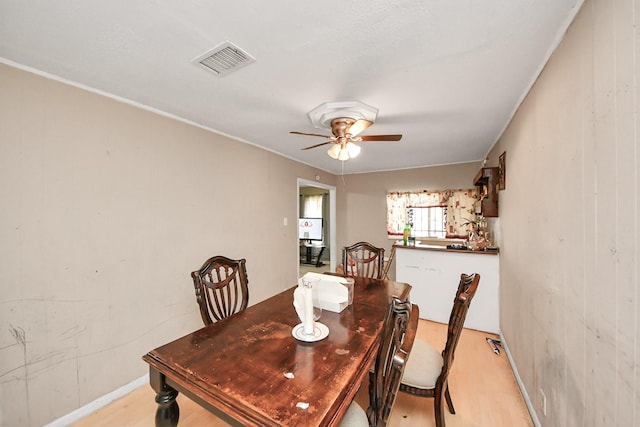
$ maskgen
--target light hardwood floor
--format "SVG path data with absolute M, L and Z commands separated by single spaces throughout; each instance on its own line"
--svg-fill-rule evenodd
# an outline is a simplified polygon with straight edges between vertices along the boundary
M 465 329 L 459 343 L 449 381 L 451 394 L 456 411 L 455 416 L 445 411 L 447 427 L 498 427 L 502 426 L 517 427 L 529 427 L 533 424 L 504 351 L 499 356 L 493 353 L 486 341 L 486 337 L 498 338 L 483 332 Z M 156 407 L 153 390 L 148 386 L 144 386 L 74 424 L 74 427 L 124 426 L 135 427 L 153 427 Z M 390 427 L 434 427 L 433 399 L 419 398 L 401 393 L 397 399 L 391 415 Z M 224 426 L 228 425 L 183 396 L 179 394 L 180 417 L 179 426 Z M 420 319 L 418 336 L 439 349 L 443 348 L 446 337 L 446 325 Z M 368 402 L 367 385 L 363 384 L 355 399 L 365 409 Z

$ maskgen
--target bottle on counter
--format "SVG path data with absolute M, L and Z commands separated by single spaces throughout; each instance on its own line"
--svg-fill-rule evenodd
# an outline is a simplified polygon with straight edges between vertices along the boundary
M 411 226 L 411 231 L 409 236 L 408 239 L 408 245 L 410 246 L 414 246 L 414 248 L 416 244 L 415 237 L 415 232 Z
M 406 223 L 406 224 L 403 231 L 403 244 L 406 246 L 408 244 L 408 240 L 411 234 L 411 225 L 408 223 Z

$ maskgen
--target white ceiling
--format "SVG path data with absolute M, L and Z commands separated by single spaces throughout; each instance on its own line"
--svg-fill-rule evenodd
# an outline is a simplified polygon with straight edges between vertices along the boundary
M 32 1 L 0 0 L 0 60 L 170 115 L 334 173 L 350 173 L 396 169 L 482 160 L 498 138 L 582 4 L 582 0 L 411 0 L 303 1 L 191 0 L 171 1 L 129 0 L 99 1 Z M 328 130 L 314 128 L 307 113 L 323 102 L 357 100 L 379 109 L 376 123 L 361 134 L 404 134 L 400 142 L 365 142 L 359 157 L 343 162 L 329 158 L 324 147 L 301 152 L 300 148 L 322 142 L 321 138 L 288 134 L 292 130 L 330 135 Z M 254 57 L 255 62 L 221 77 L 194 64 L 192 60 L 228 39 Z

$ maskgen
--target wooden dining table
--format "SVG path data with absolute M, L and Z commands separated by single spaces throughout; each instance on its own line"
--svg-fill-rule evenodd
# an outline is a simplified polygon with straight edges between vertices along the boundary
M 179 413 L 176 397 L 180 392 L 233 425 L 262 426 L 333 426 L 338 424 L 358 390 L 375 357 L 385 313 L 393 295 L 403 300 L 409 297 L 411 285 L 392 281 L 355 277 L 353 304 L 339 313 L 324 310 L 319 321 L 329 327 L 328 337 L 316 342 L 301 342 L 292 337 L 292 329 L 300 322 L 293 306 L 293 287 L 227 318 L 152 350 L 141 358 L 150 365 L 150 384 L 156 393 L 156 427 L 177 426 Z

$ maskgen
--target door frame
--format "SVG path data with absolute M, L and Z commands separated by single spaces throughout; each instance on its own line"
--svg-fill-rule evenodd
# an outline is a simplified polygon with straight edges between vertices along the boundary
M 335 271 L 337 264 L 337 258 L 336 223 L 336 187 L 331 185 L 326 184 L 301 178 L 297 178 L 297 185 L 296 204 L 297 208 L 296 213 L 296 243 L 299 248 L 299 242 L 297 225 L 300 209 L 300 187 L 314 187 L 329 190 L 329 235 L 330 243 L 329 248 L 331 256 L 330 259 L 330 271 Z M 297 258 L 296 262 L 297 268 L 297 277 L 300 277 L 299 262 L 299 249 L 296 253 Z

